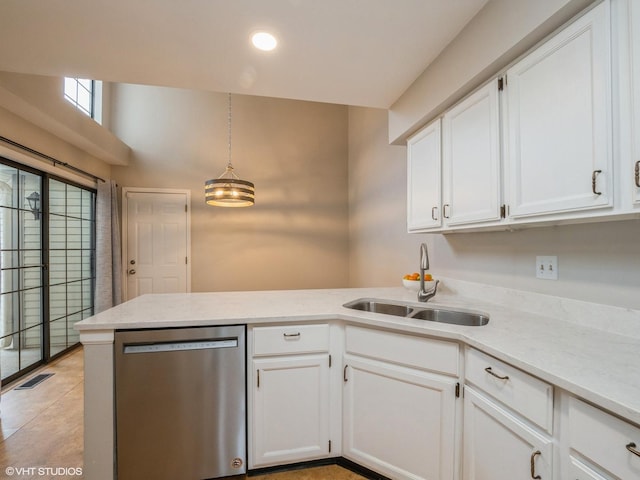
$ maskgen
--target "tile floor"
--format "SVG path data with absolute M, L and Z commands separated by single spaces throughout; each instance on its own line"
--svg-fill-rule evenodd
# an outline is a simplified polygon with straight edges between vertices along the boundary
M 0 479 L 40 480 L 54 478 L 58 480 L 83 478 L 76 469 L 82 469 L 83 435 L 83 354 L 80 348 L 3 389 L 0 399 Z M 332 465 L 252 476 L 248 480 L 364 480 L 364 477 L 336 465 Z M 35 388 L 28 390 L 14 390 L 21 384 L 38 373 L 55 373 Z M 7 467 L 15 469 L 12 473 Z

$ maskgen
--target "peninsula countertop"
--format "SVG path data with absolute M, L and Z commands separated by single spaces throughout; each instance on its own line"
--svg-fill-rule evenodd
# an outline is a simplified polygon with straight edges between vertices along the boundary
M 334 320 L 457 341 L 479 349 L 526 371 L 552 384 L 598 405 L 640 426 L 640 335 L 636 335 L 640 324 L 640 312 L 636 311 L 507 290 L 500 295 L 492 295 L 489 290 L 479 289 L 482 299 L 464 295 L 459 288 L 444 288 L 426 306 L 477 311 L 490 315 L 490 322 L 484 326 L 460 326 L 348 309 L 342 304 L 360 298 L 374 298 L 416 303 L 416 293 L 401 287 L 384 288 L 361 288 L 168 294 L 144 295 L 77 323 L 82 338 L 94 332 L 126 329 L 157 328 L 234 324 L 257 324 L 324 321 Z M 613 324 L 632 325 L 626 329 L 611 328 Z

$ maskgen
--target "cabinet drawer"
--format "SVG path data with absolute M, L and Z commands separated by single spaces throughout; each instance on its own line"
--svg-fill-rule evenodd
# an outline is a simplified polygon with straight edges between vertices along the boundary
M 623 480 L 640 479 L 640 457 L 629 451 L 626 447 L 633 448 L 630 444 L 636 444 L 636 450 L 640 450 L 640 429 L 626 422 L 582 401 L 572 397 L 569 404 L 570 447 L 574 451 L 585 457 L 598 466 Z
M 321 325 L 293 325 L 266 327 L 258 327 L 253 329 L 253 353 L 255 356 L 326 352 L 329 350 L 329 327 L 326 323 Z
M 466 381 L 470 382 L 548 432 L 552 434 L 553 402 L 553 390 L 552 386 L 520 370 L 475 349 L 467 349 L 466 356 Z
M 346 353 L 363 356 L 407 366 L 454 376 L 458 376 L 459 366 L 459 355 L 458 344 L 451 342 L 385 331 L 346 325 Z

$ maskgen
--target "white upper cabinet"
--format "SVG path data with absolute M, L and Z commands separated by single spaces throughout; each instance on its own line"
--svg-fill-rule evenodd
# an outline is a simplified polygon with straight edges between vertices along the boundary
M 443 117 L 443 209 L 442 214 L 445 224 L 449 226 L 500 220 L 501 188 L 500 153 L 500 132 L 498 79 L 495 79 L 448 111 Z
M 440 228 L 441 222 L 441 121 L 439 119 L 427 126 L 407 141 L 407 227 L 409 232 Z
M 635 0 L 629 0 L 627 4 L 628 8 L 629 34 L 629 41 L 631 65 L 630 69 L 631 87 L 632 94 L 631 103 L 633 109 L 632 114 L 631 135 L 633 146 L 630 165 L 623 167 L 622 176 L 622 182 L 630 182 L 632 190 L 632 203 L 636 205 L 640 205 L 640 4 Z
M 610 23 L 609 2 L 603 2 L 578 19 L 509 69 L 506 75 L 507 84 L 503 104 L 507 201 L 512 219 L 578 211 L 613 206 L 613 180 L 611 130 L 611 80 Z

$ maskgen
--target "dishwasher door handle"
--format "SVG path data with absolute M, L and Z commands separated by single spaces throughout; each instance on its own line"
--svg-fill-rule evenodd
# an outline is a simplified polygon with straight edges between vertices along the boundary
M 172 342 L 146 343 L 124 345 L 123 354 L 151 353 L 184 351 L 197 350 L 204 350 L 226 348 L 234 348 L 238 347 L 238 338 L 231 339 L 207 340 L 176 341 Z

